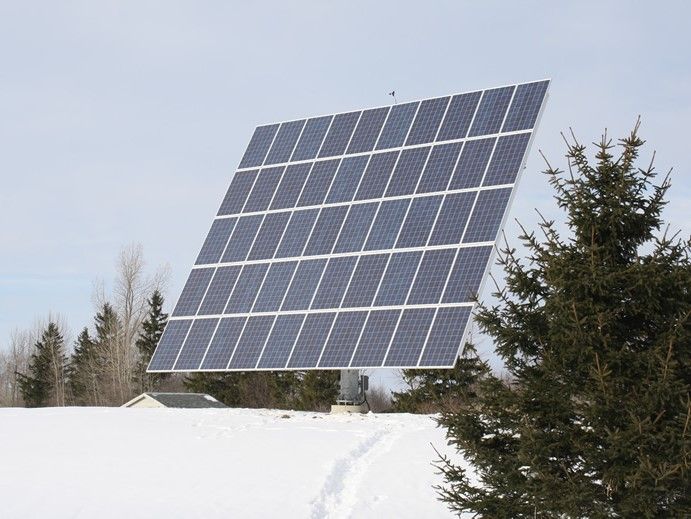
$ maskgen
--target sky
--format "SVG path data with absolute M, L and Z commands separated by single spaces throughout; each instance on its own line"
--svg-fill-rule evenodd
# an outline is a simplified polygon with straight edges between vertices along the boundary
M 167 1 L 75 2 L 0 2 L 0 348 L 7 344 L 11 330 L 28 328 L 51 312 L 61 314 L 73 334 L 92 321 L 94 282 L 113 280 L 117 255 L 127 244 L 142 243 L 149 273 L 165 265 L 171 268 L 166 300 L 169 310 L 178 295 L 255 125 L 387 104 L 389 91 L 396 90 L 398 102 L 551 77 L 550 96 L 505 230 L 510 241 L 519 234 L 513 219 L 535 228 L 536 208 L 549 217 L 559 218 L 537 149 L 542 150 L 553 165 L 565 166 L 562 132 L 571 128 L 583 142 L 595 142 L 606 127 L 611 137 L 623 137 L 641 115 L 641 134 L 647 141 L 642 163 L 656 150 L 658 167 L 663 172 L 674 166 L 666 219 L 687 237 L 691 231 L 691 183 L 688 172 L 688 124 L 691 119 L 691 33 L 688 29 L 691 7 L 685 2 L 411 2 L 407 1 L 185 2 Z

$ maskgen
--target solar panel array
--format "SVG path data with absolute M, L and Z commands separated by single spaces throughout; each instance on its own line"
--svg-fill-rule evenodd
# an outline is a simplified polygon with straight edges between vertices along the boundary
M 474 295 L 479 290 L 550 82 L 540 81 L 376 108 L 257 127 L 232 181 L 149 366 L 149 371 L 166 371 L 402 367 L 453 367 L 470 321 Z

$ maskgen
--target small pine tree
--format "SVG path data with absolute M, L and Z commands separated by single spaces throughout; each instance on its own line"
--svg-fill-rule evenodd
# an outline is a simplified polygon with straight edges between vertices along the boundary
M 168 314 L 163 313 L 162 309 L 164 300 L 159 290 L 155 290 L 148 301 L 149 309 L 148 314 L 142 325 L 142 329 L 136 342 L 136 346 L 139 354 L 137 362 L 136 375 L 138 383 L 142 392 L 156 390 L 163 379 L 167 377 L 167 374 L 146 373 L 146 369 L 151 359 L 165 327 L 168 319 Z
M 94 340 L 90 336 L 86 326 L 78 336 L 75 345 L 74 350 L 71 356 L 67 373 L 68 385 L 70 392 L 72 403 L 76 405 L 98 405 L 100 402 L 98 396 L 99 359 Z
M 458 410 L 476 396 L 475 391 L 477 381 L 489 370 L 488 366 L 479 358 L 475 349 L 471 344 L 466 344 L 463 353 L 457 360 L 453 368 L 449 369 L 426 370 L 422 369 L 407 369 L 402 371 L 403 380 L 409 387 L 404 391 L 392 393 L 393 405 L 392 410 L 396 412 L 419 413 L 436 413 L 442 411 Z
M 64 406 L 64 389 L 67 360 L 64 349 L 64 339 L 56 323 L 50 322 L 35 345 L 35 350 L 30 359 L 28 373 L 18 374 L 21 393 L 27 407 L 41 407 L 49 405 Z
M 559 207 L 566 211 L 569 237 L 563 240 L 553 222 L 542 221 L 542 240 L 527 231 L 521 237 L 528 253 L 525 261 L 507 246 L 499 259 L 506 273 L 506 288 L 497 293 L 497 306 L 481 306 L 476 318 L 481 329 L 493 338 L 513 382 L 509 385 L 489 374 L 480 381 L 472 412 L 445 413 L 441 419 L 451 443 L 461 449 L 474 474 L 444 458 L 440 466 L 446 481 L 440 495 L 455 512 L 470 511 L 477 517 L 507 518 L 570 517 L 688 517 L 691 504 L 689 492 L 691 385 L 691 242 L 656 237 L 663 223 L 661 217 L 668 180 L 655 186 L 653 165 L 640 169 L 635 164 L 643 141 L 637 136 L 638 124 L 629 137 L 621 141 L 622 153 L 615 159 L 611 143 L 605 136 L 598 146 L 595 166 L 588 161 L 583 144 L 568 144 L 569 174 L 547 167 Z
M 335 403 L 339 393 L 340 385 L 340 375 L 339 371 L 327 370 L 309 370 L 303 374 L 297 386 L 297 405 L 301 410 L 324 411 L 329 409 L 331 404 Z

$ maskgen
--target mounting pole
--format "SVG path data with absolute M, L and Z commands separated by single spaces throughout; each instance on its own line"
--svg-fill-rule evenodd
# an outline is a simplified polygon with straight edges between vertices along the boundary
M 368 388 L 368 377 L 360 374 L 360 370 L 354 369 L 342 369 L 340 373 L 340 390 L 335 405 L 331 406 L 331 413 L 365 413 L 369 411 L 369 406 L 366 401 L 365 392 Z

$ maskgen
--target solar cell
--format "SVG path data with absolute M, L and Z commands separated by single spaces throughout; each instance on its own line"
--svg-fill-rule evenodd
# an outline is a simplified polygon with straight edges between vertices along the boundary
M 481 91 L 480 91 L 453 96 L 450 103 L 437 137 L 437 141 L 444 141 L 465 138 L 482 93 Z
M 226 263 L 231 262 L 244 261 L 254 241 L 255 237 L 265 215 L 258 214 L 246 216 L 240 218 L 234 228 L 233 232 L 220 262 Z
M 412 145 L 433 142 L 436 135 L 450 99 L 448 96 L 443 98 L 429 99 L 421 102 L 414 122 L 406 141 L 406 145 Z
M 324 349 L 318 365 L 323 368 L 346 366 L 349 364 L 352 354 L 356 346 L 367 316 L 367 312 L 361 311 L 357 312 L 342 312 L 337 315 Z
M 218 323 L 219 319 L 215 318 L 211 319 L 201 319 L 195 320 L 186 338 L 176 362 L 173 369 L 180 370 L 192 370 L 197 369 L 200 365 L 205 352 Z
M 481 100 L 469 133 L 470 137 L 482 135 L 494 134 L 499 132 L 515 88 L 514 86 L 509 86 L 485 91 Z
M 198 311 L 198 315 L 215 315 L 222 314 L 226 306 L 227 302 L 239 275 L 241 268 L 238 264 L 233 266 L 223 267 L 216 269 L 214 276 L 205 295 L 202 303 Z
M 514 182 L 518 173 L 529 142 L 530 134 L 517 134 L 499 138 L 492 156 L 492 158 L 483 181 L 484 186 L 504 184 L 510 184 Z
M 259 173 L 245 205 L 243 208 L 243 213 L 248 213 L 262 211 L 267 209 L 270 203 L 284 169 L 283 167 L 262 168 Z
M 229 215 L 240 213 L 246 202 L 247 196 L 252 188 L 258 174 L 258 170 L 244 171 L 236 172 L 231 183 L 218 212 L 218 216 Z
M 296 204 L 308 175 L 312 165 L 308 163 L 301 163 L 299 164 L 292 164 L 287 167 L 282 177 L 271 204 L 271 210 L 279 209 L 293 208 Z
M 197 265 L 218 263 L 230 236 L 237 221 L 236 218 L 215 219 L 195 263 Z
M 240 163 L 240 168 L 260 166 L 263 162 L 277 132 L 279 125 L 277 124 L 263 126 L 257 127 L 252 137 L 244 155 Z
M 447 189 L 448 183 L 459 156 L 462 146 L 462 142 L 457 142 L 435 146 L 432 150 L 421 179 L 417 187 L 417 193 L 423 193 L 443 191 Z
M 266 342 L 257 367 L 261 369 L 279 369 L 285 367 L 305 316 L 301 314 L 290 314 L 286 315 L 277 315 L 274 325 Z
M 292 161 L 297 161 L 313 159 L 316 157 L 320 147 L 332 120 L 332 116 L 324 116 L 311 119 L 307 121 L 291 158 Z
M 509 188 L 481 191 L 478 195 L 477 200 L 463 239 L 464 243 L 495 241 L 512 189 Z
M 386 197 L 408 195 L 414 193 L 430 150 L 430 147 L 408 148 L 402 151 L 386 190 Z
M 200 268 L 192 270 L 182 291 L 172 315 L 175 316 L 183 316 L 195 315 L 212 277 L 214 270 L 213 268 Z
M 392 106 L 387 119 L 376 146 L 377 150 L 392 148 L 403 145 L 420 102 L 410 103 Z
M 327 339 L 336 314 L 335 312 L 329 312 L 327 313 L 318 313 L 308 314 L 305 319 L 299 335 L 288 363 L 288 367 L 295 369 L 316 367 L 320 354 Z
M 277 164 L 287 162 L 290 158 L 299 137 L 305 124 L 305 120 L 293 121 L 281 124 L 267 157 L 264 164 Z
M 479 292 L 550 82 L 536 82 L 262 126 L 256 128 L 198 255 L 148 369 L 154 371 L 418 367 L 453 367 L 469 324 L 475 298 Z
M 432 367 L 437 366 L 448 366 L 454 364 L 458 355 L 458 349 L 467 326 L 471 311 L 471 306 L 463 307 L 439 308 L 423 351 L 419 365 Z
M 382 310 L 380 311 L 371 311 L 369 315 L 351 362 L 350 367 L 358 368 L 375 367 L 381 366 L 392 338 L 401 313 L 401 310 Z
M 384 107 L 364 111 L 361 116 L 350 143 L 347 152 L 350 153 L 357 153 L 372 151 L 380 133 L 389 111 L 389 107 Z
M 335 116 L 322 146 L 319 152 L 319 157 L 329 157 L 343 154 L 347 146 L 359 118 L 361 112 L 352 112 L 350 113 L 340 114 Z

